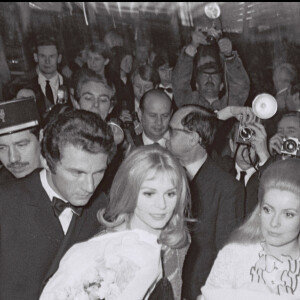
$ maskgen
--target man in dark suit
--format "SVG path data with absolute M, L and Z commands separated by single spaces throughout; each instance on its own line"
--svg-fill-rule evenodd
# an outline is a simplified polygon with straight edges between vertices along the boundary
M 141 122 L 143 129 L 143 133 L 134 137 L 134 142 L 136 146 L 147 145 L 157 143 L 164 147 L 165 147 L 168 136 L 169 123 L 172 113 L 172 102 L 169 96 L 161 90 L 150 90 L 143 95 L 140 101 L 140 107 L 139 107 L 141 118 Z
M 267 135 L 264 126 L 257 122 L 247 124 L 246 127 L 252 130 L 253 134 L 249 139 L 242 139 L 243 133 L 240 132 L 244 129 L 239 122 L 235 122 L 229 135 L 229 144 L 231 151 L 231 156 L 220 157 L 220 156 L 213 158 L 220 167 L 234 176 L 235 178 L 241 182 L 245 189 L 245 199 L 240 199 L 243 211 L 243 219 L 252 212 L 258 202 L 257 195 L 260 175 L 264 168 L 263 167 L 270 157 L 267 144 Z
M 96 216 L 98 209 L 106 206 L 106 199 L 103 194 L 97 198 L 92 198 L 93 193 L 102 179 L 108 163 L 115 151 L 112 133 L 108 125 L 93 113 L 79 110 L 61 113 L 45 127 L 41 144 L 43 169 L 40 173 L 36 172 L 12 184 L 0 187 L 0 294 L 0 299 L 31 300 L 38 299 L 43 286 L 47 280 L 57 269 L 60 259 L 69 248 L 75 243 L 83 241 L 95 235 L 100 229 Z
M 52 107 L 52 106 L 60 101 L 66 102 L 67 95 L 61 95 L 62 87 L 64 84 L 64 79 L 62 75 L 58 73 L 57 69 L 62 59 L 62 55 L 60 49 L 57 42 L 54 37 L 43 35 L 37 37 L 36 42 L 34 49 L 34 60 L 37 64 L 36 70 L 36 74 L 30 81 L 34 90 L 44 96 L 37 99 L 37 103 L 39 111 L 41 116 Z
M 208 157 L 207 152 L 213 141 L 215 135 L 217 124 L 217 119 L 216 114 L 206 108 L 195 105 L 187 105 L 179 109 L 174 114 L 170 122 L 170 138 L 167 143 L 167 147 L 180 161 L 186 169 L 190 184 L 192 204 L 192 217 L 197 220 L 191 225 L 191 244 L 185 259 L 183 270 L 183 277 L 182 298 L 190 300 L 195 300 L 200 293 L 200 288 L 204 285 L 218 251 L 224 244 L 229 234 L 234 227 L 236 221 L 240 216 L 239 200 L 243 195 L 243 188 L 235 178 L 218 167 L 214 161 Z

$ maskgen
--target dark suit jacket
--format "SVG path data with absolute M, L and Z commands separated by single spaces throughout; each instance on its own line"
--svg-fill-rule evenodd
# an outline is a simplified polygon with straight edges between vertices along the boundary
M 133 141 L 136 147 L 141 146 L 143 146 L 144 145 L 142 137 L 142 134 L 138 135 L 134 135 L 133 137 Z
M 192 202 L 192 216 L 200 221 L 194 223 L 191 227 L 191 244 L 186 256 L 183 268 L 183 278 L 182 297 L 191 300 L 195 300 L 200 293 L 200 289 L 205 283 L 217 254 L 217 253 L 224 244 L 229 234 L 235 226 L 239 214 L 238 201 L 243 198 L 243 187 L 236 179 L 217 166 L 215 162 L 208 158 L 190 183 Z
M 13 180 L 16 179 L 12 173 L 7 170 L 3 165 L 2 168 L 0 170 L 0 184 L 2 184 Z
M 244 218 L 251 213 L 254 209 L 258 202 L 257 194 L 258 192 L 259 181 L 261 173 L 260 171 L 256 171 L 249 179 L 245 188 L 245 194 L 244 201 L 241 200 L 243 214 L 242 219 Z M 225 157 L 218 157 L 214 160 L 221 168 L 235 177 L 236 177 L 237 172 L 235 168 L 235 164 L 234 159 L 228 156 L 223 156 Z
M 39 113 L 42 118 L 44 115 L 49 109 L 53 105 L 43 93 L 41 87 L 38 82 L 38 77 L 36 74 L 36 76 L 30 79 L 31 85 L 35 92 L 37 97 L 36 98 L 37 108 Z M 66 86 L 68 89 L 67 83 L 66 85 L 67 80 L 63 77 L 63 82 L 65 87 Z M 70 100 L 71 99 L 68 99 L 67 104 L 71 106 L 72 106 Z
M 10 184 L 0 186 L 0 300 L 34 300 L 38 299 L 45 280 L 50 277 L 57 269 L 60 260 L 67 250 L 74 244 L 88 239 L 96 234 L 101 229 L 96 217 L 96 213 L 100 207 L 105 207 L 106 203 L 106 198 L 103 194 L 99 199 L 91 199 L 87 206 L 84 208 L 81 216 L 73 215 L 69 229 L 65 237 L 58 218 L 55 217 L 51 206 L 51 202 L 41 184 L 39 173 L 34 173 L 22 180 L 14 181 Z

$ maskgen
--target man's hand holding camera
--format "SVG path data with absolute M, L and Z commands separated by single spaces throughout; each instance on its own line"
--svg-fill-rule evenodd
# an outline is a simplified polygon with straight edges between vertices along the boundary
M 260 164 L 262 165 L 267 161 L 270 156 L 268 151 L 267 142 L 267 135 L 265 129 L 263 125 L 257 122 L 253 122 L 255 123 L 249 123 L 245 126 L 254 132 L 250 140 L 251 145 L 255 151 L 259 158 Z
M 281 150 L 283 143 L 284 135 L 280 133 L 276 133 L 271 139 L 270 137 L 269 144 L 269 151 L 271 155 L 275 155 L 277 152 L 277 154 L 281 154 Z
M 253 112 L 252 108 L 248 107 L 236 106 L 228 106 L 217 112 L 217 115 L 218 119 L 222 120 L 226 120 L 233 117 L 237 119 L 243 125 L 247 123 L 252 123 L 254 122 L 256 117 Z
M 209 43 L 207 42 L 205 34 L 202 32 L 201 31 L 200 27 L 196 27 L 196 28 L 191 34 L 192 42 L 186 47 L 185 52 L 189 55 L 193 57 L 195 55 L 200 44 L 203 45 L 208 45 Z
M 300 143 L 298 139 L 293 137 L 284 137 L 282 133 L 277 133 L 270 139 L 269 144 L 269 150 L 272 155 L 278 154 L 283 155 L 281 154 L 294 157 L 300 157 Z

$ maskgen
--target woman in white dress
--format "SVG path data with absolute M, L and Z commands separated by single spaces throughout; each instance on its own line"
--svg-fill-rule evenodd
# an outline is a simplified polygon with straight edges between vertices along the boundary
M 188 243 L 188 233 L 184 219 L 184 214 L 190 201 L 188 185 L 184 170 L 176 159 L 166 150 L 159 146 L 150 146 L 138 147 L 122 163 L 115 177 L 110 194 L 110 201 L 108 207 L 98 213 L 98 220 L 107 226 L 107 231 L 85 242 L 73 246 L 62 259 L 58 270 L 48 282 L 41 296 L 40 300 L 93 299 L 119 300 L 124 299 L 136 300 L 147 299 L 155 285 L 162 276 L 162 270 L 160 253 L 162 245 L 172 248 L 180 248 Z
M 202 296 L 197 297 L 202 300 L 234 299 L 253 300 L 300 299 L 300 246 L 299 242 L 300 222 L 300 159 L 288 159 L 273 163 L 263 172 L 258 192 L 258 205 L 248 220 L 232 234 L 230 241 L 219 253 L 204 287 L 202 289 Z

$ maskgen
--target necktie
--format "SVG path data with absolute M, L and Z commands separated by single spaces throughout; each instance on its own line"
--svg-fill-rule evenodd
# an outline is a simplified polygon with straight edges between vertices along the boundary
M 74 213 L 79 216 L 81 215 L 82 211 L 82 207 L 77 207 L 73 205 L 69 202 L 65 202 L 62 200 L 56 197 L 53 197 L 52 203 L 52 207 L 57 218 L 58 217 L 59 217 L 61 213 L 62 213 L 64 209 L 68 207 L 72 209 L 73 213 Z
M 246 198 L 247 200 L 246 194 L 245 181 L 245 177 L 247 173 L 245 171 L 241 171 L 240 173 L 240 177 L 239 181 L 242 183 L 244 190 L 244 194 L 243 209 L 243 217 L 247 216 L 246 215 L 247 207 Z
M 245 171 L 241 171 L 240 174 L 240 179 L 239 180 L 243 185 L 245 188 L 245 177 L 247 173 Z
M 52 89 L 50 85 L 50 81 L 48 80 L 46 80 L 46 89 L 45 87 L 46 96 L 51 103 L 54 104 L 54 99 Z

